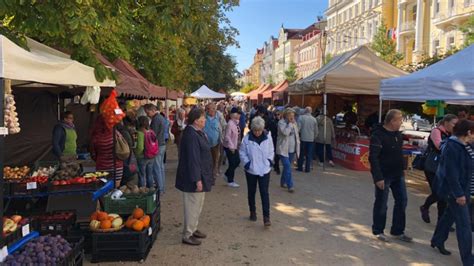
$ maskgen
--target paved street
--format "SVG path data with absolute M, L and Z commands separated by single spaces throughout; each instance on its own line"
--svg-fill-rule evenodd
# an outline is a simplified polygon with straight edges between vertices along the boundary
M 325 172 L 318 168 L 310 174 L 296 173 L 295 178 L 296 193 L 290 194 L 279 187 L 279 177 L 272 176 L 270 188 L 272 229 L 264 229 L 262 220 L 261 209 L 257 204 L 259 221 L 255 222 L 248 221 L 248 212 L 244 177 L 241 168 L 236 181 L 242 185 L 238 190 L 225 187 L 223 179 L 218 180 L 214 190 L 206 195 L 206 200 L 201 219 L 200 229 L 208 233 L 208 237 L 199 248 L 181 245 L 180 236 L 182 228 L 182 203 L 181 194 L 173 187 L 176 165 L 175 151 L 170 151 L 167 170 L 168 189 L 162 200 L 162 230 L 144 265 L 221 265 L 225 264 L 240 265 L 388 265 L 460 265 L 455 234 L 451 234 L 446 247 L 453 252 L 453 256 L 442 256 L 429 246 L 429 240 L 434 229 L 435 224 L 424 224 L 420 219 L 418 209 L 426 194 L 426 186 L 423 181 L 416 179 L 409 181 L 408 225 L 407 233 L 415 238 L 414 243 L 408 244 L 395 241 L 385 244 L 373 239 L 370 228 L 373 193 L 372 181 L 368 173 L 348 171 L 339 167 L 329 169 Z M 432 206 L 432 218 L 436 210 Z

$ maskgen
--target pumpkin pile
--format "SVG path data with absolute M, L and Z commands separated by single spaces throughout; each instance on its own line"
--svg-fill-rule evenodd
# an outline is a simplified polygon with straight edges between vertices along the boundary
M 145 214 L 143 210 L 143 209 L 136 207 L 133 211 L 131 215 L 130 215 L 125 223 L 125 227 L 132 230 L 137 231 L 141 231 L 150 226 L 151 220 L 150 216 Z
M 92 214 L 90 218 L 90 229 L 94 231 L 96 231 L 100 229 L 105 230 L 113 229 L 117 230 L 121 228 L 123 224 L 123 219 L 117 214 L 108 214 L 107 212 L 97 211 L 93 213 Z

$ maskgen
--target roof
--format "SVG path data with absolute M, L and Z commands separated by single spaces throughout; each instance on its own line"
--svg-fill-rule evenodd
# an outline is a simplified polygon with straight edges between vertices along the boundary
M 5 36 L 0 35 L 0 77 L 12 80 L 16 84 L 20 84 L 24 82 L 71 86 L 91 86 L 114 87 L 115 81 L 106 79 L 102 82 L 97 81 L 94 68 L 90 67 L 71 59 L 70 56 L 45 45 L 28 38 L 27 45 L 30 51 L 28 51 L 14 43 Z
M 263 98 L 273 98 L 273 94 L 276 93 L 285 91 L 288 87 L 288 82 L 287 80 L 283 80 L 283 81 L 279 83 L 270 90 L 267 91 L 263 93 Z
M 258 96 L 259 94 L 263 94 L 263 93 L 272 89 L 272 85 L 270 84 L 263 84 L 260 88 L 260 90 L 256 91 L 250 96 L 249 95 L 251 101 L 252 100 L 258 100 Z
M 404 101 L 424 102 L 426 100 L 444 100 L 449 103 L 458 104 L 466 104 L 470 105 L 474 104 L 474 45 L 472 45 L 428 67 L 408 75 L 396 78 L 382 80 L 380 94 L 382 99 Z
M 284 32 L 287 33 L 287 39 L 296 39 L 301 38 L 301 33 L 303 29 L 288 29 L 284 28 Z
M 407 73 L 382 60 L 365 46 L 360 47 L 342 54 L 336 57 L 331 61 L 320 69 L 306 78 L 297 81 L 291 84 L 287 91 L 291 94 L 308 94 L 331 93 L 350 94 L 373 95 L 378 95 L 380 90 L 380 81 L 383 79 L 406 75 Z

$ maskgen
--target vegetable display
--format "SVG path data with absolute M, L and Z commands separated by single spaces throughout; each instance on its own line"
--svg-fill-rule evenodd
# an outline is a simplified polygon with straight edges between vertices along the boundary
M 8 255 L 3 265 L 54 265 L 58 264 L 63 261 L 69 254 L 72 250 L 71 245 L 60 235 L 55 236 L 47 235 L 38 237 L 27 243 L 21 251 Z
M 18 114 L 16 111 L 16 105 L 13 94 L 7 93 L 5 95 L 4 117 L 4 126 L 8 129 L 8 133 L 11 134 L 16 134 L 20 132 L 21 130 L 19 122 Z
M 3 170 L 4 178 L 7 179 L 21 179 L 27 177 L 27 176 L 30 172 L 31 169 L 27 166 L 19 167 L 13 167 L 5 166 Z

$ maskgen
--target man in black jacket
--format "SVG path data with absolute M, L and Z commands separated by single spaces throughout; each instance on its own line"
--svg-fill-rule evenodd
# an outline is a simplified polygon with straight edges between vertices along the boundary
M 385 242 L 389 242 L 389 239 L 384 235 L 384 231 L 386 223 L 387 203 L 390 189 L 391 189 L 395 202 L 393 214 L 392 228 L 390 234 L 400 240 L 407 242 L 411 242 L 412 238 L 404 234 L 405 229 L 406 219 L 405 211 L 407 204 L 407 194 L 403 170 L 404 166 L 403 152 L 402 148 L 403 142 L 403 138 L 400 129 L 403 122 L 403 117 L 400 110 L 392 109 L 387 114 L 385 118 L 384 125 L 374 129 L 371 137 L 369 159 L 371 166 L 371 171 L 375 186 L 375 201 L 373 209 L 373 219 L 372 232 L 378 239 Z

